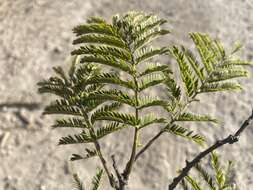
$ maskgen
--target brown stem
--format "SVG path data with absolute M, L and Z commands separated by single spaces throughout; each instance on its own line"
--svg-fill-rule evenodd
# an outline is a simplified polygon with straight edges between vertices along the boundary
M 226 144 L 232 144 L 238 141 L 239 139 L 240 134 L 244 131 L 247 126 L 249 126 L 251 120 L 253 120 L 253 109 L 252 112 L 248 119 L 244 121 L 244 122 L 241 126 L 233 135 L 229 135 L 229 136 L 221 140 L 219 140 L 211 146 L 202 152 L 197 155 L 192 161 L 188 162 L 187 160 L 186 165 L 183 169 L 182 169 L 180 174 L 176 177 L 174 178 L 172 183 L 170 184 L 168 189 L 171 190 L 175 189 L 176 187 L 179 183 L 189 172 L 194 166 L 200 162 L 200 160 L 210 153 L 216 149 L 217 149 Z
M 113 174 L 110 172 L 107 166 L 107 163 L 104 157 L 103 156 L 99 142 L 96 140 L 93 141 L 93 142 L 95 146 L 95 148 L 98 154 L 98 156 L 107 175 L 109 182 L 111 186 L 111 187 L 116 189 L 117 187 L 116 182 L 115 182 Z M 91 134 L 95 134 L 95 132 L 89 119 L 87 114 L 84 113 L 84 119 L 85 119 L 87 124 L 89 127 L 89 131 Z
M 111 186 L 111 187 L 115 188 L 116 186 L 113 175 L 110 172 L 107 166 L 107 163 L 102 154 L 100 146 L 98 142 L 99 141 L 94 141 L 94 143 L 96 150 L 98 154 L 98 156 L 100 159 L 104 169 L 106 173 Z
M 115 156 L 113 155 L 110 157 L 112 158 L 113 166 L 115 172 L 118 179 L 118 183 L 116 188 L 114 189 L 119 190 L 124 190 L 126 185 L 127 185 L 127 183 L 124 179 L 122 175 L 120 173 L 115 160 Z

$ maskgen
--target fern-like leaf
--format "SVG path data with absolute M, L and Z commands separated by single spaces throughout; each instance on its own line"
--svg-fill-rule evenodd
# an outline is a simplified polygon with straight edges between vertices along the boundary
M 195 168 L 204 180 L 208 186 L 209 186 L 211 190 L 216 190 L 216 186 L 213 178 L 205 169 L 206 168 L 203 168 L 200 164 L 196 164 L 195 167 Z
M 193 73 L 191 69 L 187 63 L 186 62 L 184 53 L 179 50 L 176 46 L 173 46 L 171 53 L 175 58 L 176 59 L 178 64 L 179 64 L 180 72 L 181 77 L 183 82 L 186 89 L 187 95 L 190 97 L 197 91 L 198 87 L 198 82 L 199 82 Z
M 193 41 L 194 42 L 199 54 L 201 58 L 201 60 L 204 66 L 207 73 L 210 73 L 213 69 L 213 64 L 217 61 L 214 61 L 214 60 L 216 53 L 213 53 L 212 49 L 208 49 L 208 47 L 205 42 L 205 40 L 207 36 L 205 34 L 195 33 L 189 33 L 190 37 Z M 220 52 L 221 52 L 223 48 L 222 49 L 220 45 Z M 222 53 L 222 56 L 224 56 L 224 53 Z
M 89 34 L 99 34 L 113 36 L 117 36 L 117 31 L 110 25 L 103 22 L 104 23 L 97 23 L 87 24 L 81 25 L 74 27 L 73 31 L 76 35 L 77 36 Z
M 219 188 L 223 188 L 225 184 L 225 175 L 220 164 L 220 162 L 218 156 L 215 152 L 212 152 L 211 155 L 211 165 L 213 168 L 215 172 L 215 177 L 217 185 L 218 183 Z
M 78 49 L 71 52 L 72 55 L 98 55 L 105 56 L 105 57 L 109 55 L 121 60 L 128 62 L 131 58 L 131 54 L 127 51 L 123 50 L 122 49 L 108 46 L 102 46 L 89 45 L 85 46 L 82 46 Z
M 185 178 L 187 182 L 191 184 L 192 188 L 195 190 L 204 190 L 197 181 L 193 179 L 190 175 L 187 175 Z
M 160 29 L 152 31 L 148 31 L 144 33 L 143 34 L 138 36 L 138 38 L 136 38 L 136 41 L 134 41 L 133 45 L 134 47 L 135 52 L 136 50 L 142 47 L 148 43 L 159 37 L 170 33 L 170 30 Z
M 200 89 L 199 93 L 208 92 L 216 92 L 221 91 L 234 90 L 238 90 L 242 89 L 241 85 L 239 83 L 233 82 L 215 82 L 217 83 L 212 83 L 203 85 Z
M 88 143 L 93 142 L 93 139 L 87 132 L 83 131 L 83 132 L 79 134 L 75 134 L 74 136 L 70 135 L 69 135 L 65 137 L 63 137 L 60 139 L 58 144 L 61 145 L 73 144 L 84 143 Z
M 86 99 L 99 99 L 109 101 L 114 101 L 125 104 L 132 106 L 135 106 L 136 104 L 135 100 L 134 98 L 130 96 L 126 93 L 120 90 L 112 89 L 114 90 L 100 90 L 90 94 Z
M 84 120 L 83 119 L 75 118 L 70 118 L 68 119 L 57 119 L 55 124 L 51 127 L 56 128 L 64 128 L 62 127 L 67 128 L 88 128 L 88 127 Z
M 144 71 L 138 74 L 138 77 L 141 77 L 152 73 L 159 72 L 163 72 L 168 71 L 166 72 L 172 73 L 172 72 L 167 65 L 163 65 L 157 62 L 155 63 L 147 63 Z
M 155 57 L 155 56 L 162 55 L 168 52 L 169 51 L 167 47 L 158 48 L 154 48 L 148 47 L 150 48 L 144 47 L 142 48 L 136 52 L 135 59 L 137 64 L 142 63 L 140 62 L 146 61 Z
M 182 179 L 180 183 L 181 186 L 183 190 L 190 190 L 189 185 L 188 187 L 187 183 L 185 179 Z
M 81 180 L 76 172 L 75 174 L 74 172 L 73 176 L 75 189 L 78 190 L 85 190 L 85 188 L 82 182 L 81 181 Z
M 89 35 L 84 35 L 77 38 L 73 41 L 73 44 L 103 44 L 113 46 L 118 48 L 122 48 L 124 50 L 128 50 L 128 49 L 125 43 L 119 38 L 115 36 L 102 35 L 92 34 L 87 34 Z
M 96 118 L 98 118 L 101 113 L 104 113 L 117 110 L 119 107 L 120 109 L 121 103 L 117 102 L 112 102 L 114 103 L 104 105 L 102 106 L 93 113 L 90 118 L 91 118 L 92 125 L 96 120 Z
M 183 127 L 176 124 L 168 124 L 163 130 L 166 132 L 172 133 L 172 134 L 180 136 L 193 141 L 196 142 L 196 143 L 201 145 L 204 141 L 205 140 L 204 137 L 198 134 L 193 134 L 193 131 L 191 131 Z
M 177 121 L 205 121 L 209 122 L 218 123 L 218 120 L 213 118 L 208 115 L 197 115 L 192 113 L 186 112 L 181 114 L 180 114 L 176 120 Z
M 101 185 L 101 183 L 102 177 L 104 172 L 103 169 L 99 169 L 98 167 L 96 174 L 92 179 L 92 185 L 91 190 L 98 190 Z
M 207 82 L 212 83 L 212 82 L 216 82 L 230 79 L 241 77 L 247 77 L 249 75 L 248 71 L 247 71 L 243 69 L 230 68 L 227 68 L 223 69 L 218 69 L 215 71 L 213 71 L 209 78 L 208 77 Z
M 59 100 L 57 100 L 53 103 L 45 108 L 44 114 L 62 114 L 78 116 L 82 116 L 82 112 L 80 108 L 72 104 L 67 100 L 63 99 Z
M 140 127 L 139 127 L 140 129 L 148 126 L 153 124 L 157 124 L 166 123 L 166 119 L 164 118 L 160 118 L 156 115 L 152 113 L 151 114 L 147 114 L 143 116 L 140 122 Z
M 112 123 L 105 125 L 107 126 L 101 127 L 96 131 L 96 139 L 99 139 L 107 135 L 117 131 L 118 130 L 122 129 L 126 127 L 126 125 L 121 124 L 117 122 L 112 122 Z
M 115 112 L 116 111 L 98 111 L 97 113 L 93 115 L 93 121 L 105 120 L 118 122 L 120 123 L 127 124 L 133 126 L 135 126 L 139 124 L 139 120 L 137 120 L 135 116 L 131 114 Z
M 86 149 L 86 154 L 84 156 L 77 154 L 72 154 L 71 158 L 69 159 L 72 161 L 74 161 L 84 159 L 88 159 L 94 157 L 98 155 L 97 150 L 93 149 L 90 149 L 86 148 L 85 151 Z
M 143 77 L 141 79 L 138 83 L 138 84 L 139 89 L 138 87 L 139 92 L 140 92 L 148 88 L 162 83 L 165 79 L 164 75 L 159 73 L 152 73 L 148 75 L 146 75 Z
M 131 74 L 133 73 L 133 69 L 132 66 L 131 66 L 124 61 L 122 60 L 117 60 L 114 56 L 106 55 L 108 56 L 94 55 L 85 55 L 87 56 L 83 56 L 81 60 L 81 63 L 95 63 L 103 65 L 112 66 L 114 68 L 116 68 L 128 73 Z
M 102 74 L 95 76 L 86 81 L 86 84 L 97 84 L 101 83 L 106 84 L 112 84 L 117 85 L 130 89 L 134 90 L 136 88 L 134 83 L 131 81 L 126 80 L 122 80 L 116 73 L 102 73 Z
M 144 108 L 156 106 L 166 107 L 168 104 L 169 103 L 165 100 L 163 100 L 157 97 L 147 96 L 142 96 L 138 98 L 138 102 L 139 104 L 138 109 L 140 110 Z

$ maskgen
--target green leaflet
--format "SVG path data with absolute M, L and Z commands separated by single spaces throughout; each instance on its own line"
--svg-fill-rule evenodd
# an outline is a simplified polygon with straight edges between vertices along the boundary
M 104 120 L 113 121 L 129 125 L 133 126 L 137 126 L 138 125 L 140 121 L 136 119 L 134 115 L 133 114 L 121 113 L 113 111 L 99 111 L 95 114 L 93 114 L 93 116 L 92 120 L 95 121 Z
M 190 190 L 190 189 L 185 179 L 182 179 L 180 183 L 180 184 L 183 189 L 184 190 Z
M 150 87 L 160 84 L 162 84 L 162 82 L 166 79 L 164 75 L 159 73 L 152 73 L 147 75 L 146 75 L 141 78 L 138 83 L 138 91 L 140 92 Z
M 87 133 L 83 130 L 83 132 L 79 134 L 71 135 L 69 135 L 65 137 L 60 138 L 59 143 L 57 144 L 62 145 L 72 144 L 85 143 L 90 143 L 94 141 L 94 139 Z
M 99 83 L 106 84 L 112 84 L 117 85 L 134 90 L 136 87 L 134 83 L 132 81 L 128 80 L 124 80 L 119 77 L 118 74 L 114 73 L 102 73 L 99 75 L 95 75 L 97 76 L 92 77 L 86 81 L 85 82 L 86 86 L 88 84 L 101 84 Z
M 67 119 L 57 119 L 55 124 L 51 127 L 56 128 L 89 128 L 83 119 L 75 118 L 71 118 Z
M 249 74 L 248 71 L 247 71 L 243 69 L 240 70 L 231 68 L 228 68 L 224 69 L 217 69 L 217 70 L 212 72 L 212 73 L 207 81 L 208 82 L 210 83 L 215 82 L 231 79 L 241 77 L 248 77 Z
M 96 117 L 97 119 L 101 113 L 104 113 L 116 110 L 120 108 L 121 104 L 122 103 L 116 102 L 112 102 L 114 103 L 104 105 L 99 108 L 92 114 L 90 118 L 91 118 L 91 122 L 92 124 L 96 121 Z
M 73 31 L 76 35 L 77 36 L 89 34 L 100 34 L 112 36 L 116 36 L 118 35 L 116 30 L 110 25 L 105 23 L 93 23 L 91 24 L 87 24 L 81 25 L 74 27 Z
M 233 82 L 215 82 L 217 83 L 212 83 L 203 85 L 200 90 L 199 93 L 208 92 L 216 92 L 221 91 L 234 90 L 238 90 L 242 89 L 241 85 L 239 83 Z
M 171 75 L 172 73 L 172 72 L 167 65 L 163 65 L 159 63 L 147 63 L 144 71 L 139 73 L 138 76 L 139 77 L 141 77 L 152 73 L 159 72 L 165 72 L 165 71 L 170 73 Z
M 170 32 L 169 30 L 161 29 L 157 29 L 159 30 L 152 31 L 148 31 L 137 37 L 135 42 L 133 43 L 134 49 L 135 51 L 140 48 L 147 44 L 148 43 L 159 37 L 163 35 L 169 34 Z
M 213 178 L 210 173 L 209 173 L 204 169 L 206 168 L 203 168 L 200 164 L 196 164 L 195 167 L 195 168 L 204 180 L 211 190 L 216 190 L 216 187 L 215 182 Z
M 92 185 L 91 190 L 98 190 L 101 185 L 101 182 L 103 175 L 104 172 L 103 169 L 98 168 L 96 172 L 96 174 L 92 179 Z
M 91 99 L 98 99 L 112 101 L 116 101 L 121 103 L 126 104 L 130 106 L 136 106 L 136 104 L 135 99 L 131 96 L 130 96 L 126 93 L 120 90 L 112 89 L 114 90 L 100 90 L 92 93 L 87 97 L 86 98 L 87 100 Z
M 109 56 L 93 55 L 89 55 L 91 56 L 85 55 L 87 56 L 83 56 L 81 60 L 81 63 L 97 63 L 99 64 L 111 66 L 126 72 L 132 75 L 133 71 L 132 67 L 128 65 L 125 61 L 120 61 L 116 59 L 114 58 L 116 57 L 111 56 L 107 55 Z
M 147 114 L 143 116 L 140 122 L 139 130 L 140 129 L 146 127 L 153 124 L 157 124 L 166 123 L 166 119 L 164 118 L 160 118 L 156 115 L 152 113 L 151 114 Z
M 188 174 L 185 178 L 188 183 L 190 183 L 194 190 L 203 190 L 205 189 L 201 188 L 200 184 L 190 176 Z
M 195 142 L 196 142 L 196 143 L 201 145 L 204 141 L 204 137 L 198 134 L 194 134 L 193 131 L 187 129 L 179 125 L 175 124 L 168 124 L 163 130 L 166 132 L 172 133 L 172 134 L 180 136 L 186 138 Z
M 135 52 L 135 57 L 134 55 L 137 64 L 138 64 L 145 61 L 149 60 L 155 57 L 156 56 L 162 55 L 168 52 L 169 51 L 167 47 L 157 48 L 156 48 L 148 47 L 150 48 L 144 47 L 140 49 Z
M 205 76 L 204 75 L 204 70 L 201 66 L 200 68 L 200 64 L 197 59 L 191 51 L 186 49 L 183 46 L 182 50 L 183 49 L 184 56 L 185 56 L 188 62 L 191 66 L 195 72 L 197 76 L 198 76 L 201 81 L 204 81 Z
M 121 124 L 117 122 L 111 122 L 113 123 L 108 124 L 105 126 L 99 128 L 96 132 L 96 139 L 99 139 L 104 137 L 105 136 L 117 131 L 126 127 L 128 126 Z
M 197 49 L 200 56 L 202 62 L 208 74 L 209 73 L 213 70 L 213 64 L 217 61 L 213 58 L 215 58 L 215 53 L 214 55 L 212 49 L 210 50 L 206 44 L 208 44 L 209 43 L 205 42 L 205 34 L 197 33 L 189 33 L 190 37 L 193 41 Z
M 104 24 L 107 22 L 101 17 L 96 16 L 92 16 L 88 18 L 86 22 L 89 24 Z
M 179 101 L 181 97 L 181 91 L 179 85 L 177 85 L 176 81 L 172 78 L 171 77 L 169 74 L 170 73 L 165 73 L 166 78 L 165 82 L 164 80 L 163 82 L 166 87 L 167 92 L 167 96 L 171 99 L 175 99 L 175 100 Z
M 73 175 L 74 185 L 76 190 L 85 190 L 85 188 L 82 182 L 81 181 L 81 180 L 78 175 L 79 174 L 75 173 Z
M 65 73 L 62 68 L 63 67 L 53 67 L 54 72 L 61 78 L 64 80 L 64 84 L 68 84 L 68 82 L 69 82 L 67 77 Z
M 225 179 L 226 181 L 224 173 L 220 165 L 220 164 L 217 154 L 214 152 L 212 152 L 211 157 L 211 165 L 213 168 L 215 172 L 215 178 L 219 188 L 222 188 L 225 184 Z
M 198 115 L 191 113 L 188 112 L 187 114 L 186 112 L 181 114 L 177 117 L 179 118 L 176 118 L 176 121 L 202 121 L 206 122 L 205 121 L 209 122 L 218 123 L 218 120 L 213 118 L 208 115 Z
M 252 66 L 252 62 L 246 61 L 247 60 L 233 59 L 228 59 L 230 60 L 225 60 L 221 66 L 234 65 L 234 66 L 238 65 L 245 66 Z
M 87 159 L 97 156 L 98 156 L 98 152 L 94 149 L 91 149 L 85 148 L 86 154 L 84 156 L 77 154 L 72 154 L 71 159 L 70 157 L 70 161 L 74 161 L 78 160 Z
M 128 48 L 124 42 L 124 41 L 119 38 L 112 36 L 102 35 L 91 34 L 87 35 L 81 36 L 74 40 L 73 42 L 74 46 L 76 44 L 98 44 L 111 45 L 109 46 L 120 48 L 124 50 L 128 50 Z
M 187 63 L 186 62 L 185 58 L 184 53 L 179 50 L 176 46 L 173 46 L 171 53 L 175 58 L 179 66 L 180 70 L 180 75 L 184 84 L 187 93 L 190 98 L 198 88 L 198 80 L 194 75 L 191 69 Z
M 119 48 L 102 45 L 101 46 L 89 45 L 85 45 L 87 46 L 82 46 L 78 49 L 71 52 L 72 55 L 94 55 L 94 56 L 98 55 L 107 57 L 108 55 L 111 56 L 112 56 L 117 59 L 120 59 L 127 62 L 131 60 L 131 56 L 130 52 L 123 50 Z
M 91 190 L 99 190 L 99 189 L 101 186 L 101 182 L 104 172 L 104 170 L 99 168 L 98 167 L 95 175 L 92 179 L 91 184 Z M 74 173 L 73 175 L 74 183 L 76 190 L 85 190 L 85 188 L 79 177 L 77 173 Z
M 39 93 L 49 93 L 54 94 L 60 97 L 65 98 L 63 97 L 68 97 L 72 95 L 73 95 L 73 91 L 70 88 L 63 84 L 63 83 L 59 78 L 59 80 L 56 78 L 50 78 L 49 80 L 40 82 L 36 85 L 40 86 L 38 90 Z
M 159 97 L 146 96 L 142 96 L 138 98 L 138 102 L 139 104 L 138 108 L 139 110 L 149 107 L 157 106 L 166 107 L 169 103 L 168 101 L 160 99 Z
M 136 31 L 134 32 L 138 33 L 138 37 L 142 36 L 146 36 L 144 35 L 149 31 L 153 31 L 157 29 L 155 28 L 159 29 L 160 26 L 167 22 L 165 19 L 159 19 L 158 17 L 150 15 L 149 15 L 145 17 L 146 21 L 144 21 L 144 24 L 141 20 L 139 23 L 141 23 L 136 27 Z
M 199 176 L 198 180 L 199 182 L 197 182 L 196 178 L 194 178 L 189 175 L 185 178 L 186 179 L 180 183 L 184 190 L 185 190 L 189 189 L 189 185 L 192 189 L 197 190 L 205 190 L 203 189 L 217 190 L 221 189 L 228 190 L 234 190 L 238 189 L 233 182 L 229 177 L 229 173 L 231 168 L 231 161 L 228 161 L 226 165 L 226 171 L 220 161 L 219 156 L 214 152 L 212 152 L 210 156 L 208 164 L 212 167 L 210 171 L 206 169 L 206 163 L 204 167 L 203 167 L 201 163 L 198 163 L 194 168 L 197 173 Z M 201 181 L 199 180 L 199 179 L 203 179 Z
M 43 114 L 62 114 L 78 116 L 82 116 L 82 109 L 72 104 L 67 100 L 63 99 L 59 99 L 61 100 L 57 100 L 53 103 L 45 108 L 45 112 L 44 110 Z

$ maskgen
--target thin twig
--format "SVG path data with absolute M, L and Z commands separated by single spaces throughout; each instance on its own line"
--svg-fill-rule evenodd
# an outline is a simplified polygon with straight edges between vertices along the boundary
M 113 174 L 109 171 L 109 169 L 107 165 L 107 163 L 102 153 L 100 145 L 98 141 L 99 140 L 94 140 L 93 142 L 95 146 L 95 148 L 98 154 L 98 156 L 107 175 L 109 182 L 111 186 L 112 187 L 117 189 L 116 186 Z M 84 114 L 84 119 L 85 119 L 88 126 L 89 126 L 89 130 L 91 134 L 95 134 L 95 132 L 92 126 L 91 122 L 90 122 L 87 114 Z
M 115 155 L 112 155 L 111 158 L 113 163 L 113 167 L 115 171 L 116 175 L 118 178 L 119 179 L 121 179 L 121 177 L 120 173 L 116 164 L 115 157 Z
M 98 155 L 100 159 L 103 166 L 103 168 L 104 168 L 109 180 L 110 184 L 114 189 L 115 187 L 115 183 L 114 178 L 112 174 L 112 172 L 111 174 L 107 166 L 107 163 L 104 157 L 103 156 L 102 151 L 101 153 L 100 143 L 99 145 L 98 141 L 94 141 L 94 143 L 96 150 L 98 153 Z
M 113 166 L 114 169 L 117 177 L 118 179 L 118 187 L 115 189 L 123 190 L 127 182 L 125 181 L 123 177 L 120 173 L 115 160 L 115 155 L 112 155 L 111 158 L 112 158 Z
M 159 134 L 158 132 L 154 137 L 150 139 L 146 145 L 136 154 L 135 161 L 142 155 L 140 154 L 142 154 L 152 145 L 154 141 L 160 137 L 164 131 L 162 129 L 160 132 L 159 130 Z
M 219 140 L 211 146 L 202 152 L 200 153 L 191 161 L 190 162 L 186 161 L 186 166 L 183 168 L 178 176 L 174 178 L 172 183 L 170 184 L 168 189 L 171 190 L 175 189 L 176 187 L 182 179 L 186 176 L 193 167 L 200 162 L 200 160 L 210 153 L 216 149 L 217 149 L 226 144 L 232 144 L 238 141 L 239 139 L 240 134 L 249 126 L 251 120 L 253 120 L 253 109 L 252 112 L 248 119 L 244 121 L 240 128 L 235 132 L 235 134 L 229 136 L 221 140 Z

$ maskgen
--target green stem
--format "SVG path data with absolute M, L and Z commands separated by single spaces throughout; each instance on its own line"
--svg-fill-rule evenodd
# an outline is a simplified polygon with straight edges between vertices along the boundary
M 129 176 L 132 170 L 135 160 L 137 150 L 138 142 L 137 143 L 138 139 L 139 131 L 138 126 L 135 126 L 134 136 L 132 148 L 131 155 L 129 160 L 123 173 L 124 180 L 127 182 L 129 178 Z M 133 76 L 134 81 L 136 86 L 135 93 L 135 100 L 136 104 L 135 107 L 135 117 L 137 121 L 139 120 L 138 99 L 138 84 L 137 77 L 135 76 Z

